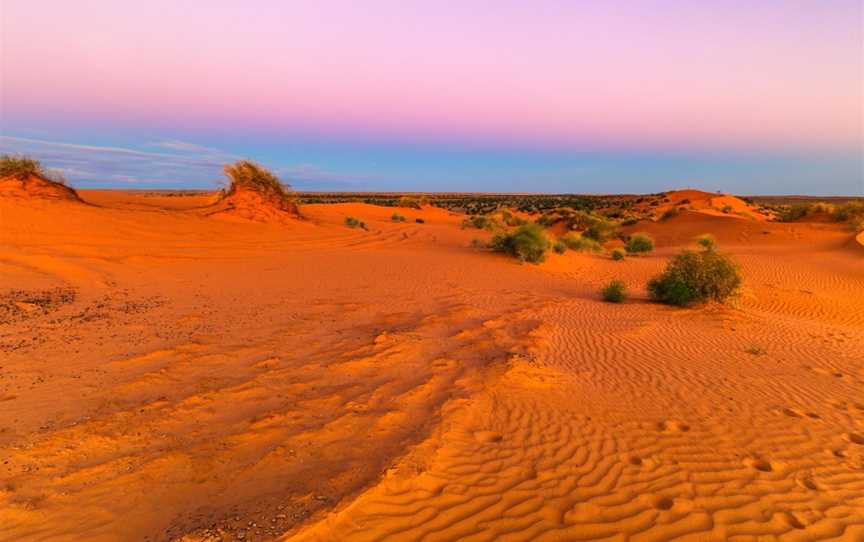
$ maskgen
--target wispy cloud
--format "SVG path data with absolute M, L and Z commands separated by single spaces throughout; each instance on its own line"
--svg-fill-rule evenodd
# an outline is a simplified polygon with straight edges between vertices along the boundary
M 225 155 L 225 153 L 221 150 L 189 142 L 177 140 L 166 140 L 164 141 L 156 142 L 149 145 L 151 147 L 162 148 L 176 151 L 203 154 Z
M 72 184 L 81 187 L 99 187 L 128 186 L 209 188 L 223 183 L 224 177 L 222 169 L 225 164 L 242 158 L 222 150 L 190 142 L 175 140 L 164 140 L 143 145 L 143 149 L 113 146 L 90 145 L 10 136 L 0 136 L 0 152 L 28 154 L 42 161 L 47 167 L 61 171 Z M 366 173 L 351 174 L 334 171 L 309 162 L 272 168 L 278 176 L 299 190 L 355 190 L 389 180 L 377 175 Z M 155 148 L 166 150 L 162 151 L 149 150 Z
M 7 136 L 0 136 L 0 152 L 29 154 L 40 160 L 48 167 L 61 170 L 68 179 L 78 186 L 100 186 L 123 185 L 208 187 L 218 183 L 222 175 L 222 165 L 237 158 L 228 153 L 193 144 L 174 141 L 168 143 L 181 144 L 183 153 L 156 152 L 123 147 L 90 145 Z

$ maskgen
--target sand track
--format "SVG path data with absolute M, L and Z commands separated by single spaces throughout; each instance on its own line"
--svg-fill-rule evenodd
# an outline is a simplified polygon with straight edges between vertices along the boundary
M 228 222 L 111 193 L 99 193 L 99 206 L 0 202 L 0 210 L 11 224 L 0 236 L 0 540 L 514 540 L 864 540 L 864 304 L 864 274 L 848 233 L 826 225 L 783 225 L 692 212 L 659 224 L 639 224 L 658 238 L 658 253 L 621 262 L 589 254 L 554 255 L 540 267 L 467 248 L 481 233 L 459 229 L 460 217 L 435 209 L 399 211 L 426 224 L 390 222 L 391 209 L 358 204 L 306 205 L 303 220 L 280 224 Z M 708 231 L 742 262 L 746 291 L 733 306 L 679 310 L 647 303 L 643 285 L 679 247 Z M 597 289 L 613 277 L 629 283 L 634 298 L 619 307 L 598 302 Z M 368 232 L 343 226 L 349 214 L 367 222 Z

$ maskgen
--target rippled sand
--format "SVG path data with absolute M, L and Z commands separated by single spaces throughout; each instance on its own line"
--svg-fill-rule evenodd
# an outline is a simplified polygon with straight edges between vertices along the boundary
M 864 540 L 864 249 L 850 232 L 832 224 L 781 224 L 705 212 L 685 212 L 669 221 L 632 226 L 657 238 L 656 254 L 616 262 L 605 256 L 567 252 L 535 267 L 469 247 L 471 239 L 489 234 L 459 228 L 462 217 L 440 209 L 400 209 L 409 222 L 391 223 L 392 209 L 359 204 L 304 205 L 305 220 L 270 224 L 197 213 L 208 197 L 147 197 L 130 193 L 83 191 L 91 204 L 0 199 L 0 541 L 319 540 Z M 708 232 L 743 265 L 745 291 L 733 306 L 673 309 L 647 302 L 643 285 L 678 249 Z M 602 303 L 597 290 L 612 277 L 626 281 L 633 295 L 623 306 Z M 369 232 L 343 226 L 348 214 L 368 223 Z

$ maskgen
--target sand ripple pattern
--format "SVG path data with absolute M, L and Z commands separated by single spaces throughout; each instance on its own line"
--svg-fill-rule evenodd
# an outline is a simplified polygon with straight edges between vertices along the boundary
M 441 432 L 426 444 L 438 451 L 431 456 L 407 457 L 381 484 L 297 536 L 297 540 L 478 540 L 862 540 L 864 534 L 864 408 L 860 398 L 864 380 L 864 335 L 854 328 L 811 321 L 767 320 L 760 312 L 723 309 L 704 311 L 665 310 L 639 303 L 615 306 L 575 300 L 551 305 L 535 314 L 544 326 L 531 332 L 533 348 L 510 358 L 507 372 L 484 392 L 453 407 Z M 762 341 L 760 354 L 747 352 L 754 341 Z

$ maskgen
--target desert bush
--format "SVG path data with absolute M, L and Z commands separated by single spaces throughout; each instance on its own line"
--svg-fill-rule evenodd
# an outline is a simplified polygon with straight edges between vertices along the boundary
M 461 226 L 462 228 L 491 229 L 496 225 L 494 221 L 485 215 L 474 215 L 468 217 L 463 220 Z
M 563 254 L 566 252 L 567 248 L 566 244 L 559 240 L 554 243 L 552 249 L 558 254 Z
M 228 195 L 240 188 L 247 188 L 270 198 L 290 201 L 294 199 L 294 194 L 290 190 L 290 185 L 284 184 L 274 175 L 270 171 L 256 163 L 248 160 L 242 160 L 224 166 L 224 171 L 230 182 L 228 189 Z
M 415 221 L 415 223 L 421 224 L 425 224 L 425 220 L 422 218 L 416 218 Z
M 4 154 L 0 156 L 0 178 L 5 177 L 25 178 L 29 176 L 45 177 L 46 173 L 45 169 L 38 160 L 22 155 L 16 155 Z
M 624 248 L 628 254 L 641 254 L 648 253 L 654 250 L 655 246 L 653 238 L 646 234 L 642 233 L 636 233 L 630 237 L 630 238 L 626 243 Z
M 501 220 L 506 226 L 513 227 L 521 226 L 527 223 L 526 220 L 513 214 L 509 211 L 505 209 L 500 212 Z
M 626 297 L 626 286 L 621 280 L 611 280 L 601 291 L 602 299 L 607 302 L 616 303 L 620 303 L 624 301 Z
M 637 224 L 640 220 L 639 218 L 633 217 L 628 217 L 621 222 L 622 226 L 629 226 Z
M 406 221 L 406 217 L 397 213 L 393 213 L 391 216 L 391 221 L 396 222 L 404 222 Z
M 832 219 L 839 222 L 854 222 L 864 218 L 864 201 L 851 201 L 834 207 L 832 214 Z
M 526 224 L 511 233 L 503 233 L 494 235 L 491 246 L 495 251 L 502 252 L 512 255 L 525 262 L 538 263 L 544 261 L 546 252 L 550 247 L 550 241 L 541 227 L 535 224 Z
M 667 210 L 661 215 L 660 220 L 665 221 L 675 217 L 680 214 L 680 208 L 674 207 Z
M 345 217 L 345 225 L 351 228 L 360 228 L 364 230 L 368 229 L 364 222 L 352 216 Z
M 712 251 L 716 249 L 716 241 L 713 235 L 707 233 L 699 236 L 695 239 L 696 243 L 705 250 Z
M 426 199 L 425 197 L 403 196 L 399 198 L 397 205 L 399 207 L 411 208 L 416 209 L 421 209 L 422 204 L 425 203 Z
M 616 248 L 611 251 L 610 255 L 612 259 L 616 261 L 620 261 L 624 259 L 626 254 L 624 249 L 620 248 Z
M 678 306 L 686 306 L 694 303 L 712 300 L 722 302 L 737 292 L 742 281 L 737 265 L 728 257 L 711 250 L 696 251 L 684 250 L 671 260 L 662 274 L 650 280 L 648 284 L 648 290 L 651 298 L 657 301 Z
M 483 249 L 488 248 L 488 247 L 487 243 L 480 239 L 476 238 L 475 238 L 471 240 L 471 247 L 475 249 Z
M 613 223 L 603 220 L 597 220 L 587 228 L 582 234 L 583 237 L 602 243 L 615 236 L 617 232 L 617 226 Z
M 580 235 L 571 233 L 561 237 L 560 241 L 564 243 L 570 250 L 581 252 L 603 252 L 603 246 L 595 240 L 586 238 Z
M 784 206 L 779 210 L 778 215 L 779 220 L 783 222 L 791 222 L 800 220 L 806 217 L 811 211 L 811 204 L 795 204 L 790 206 Z

